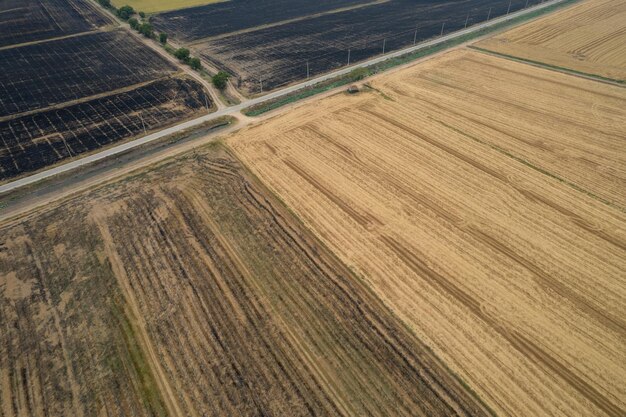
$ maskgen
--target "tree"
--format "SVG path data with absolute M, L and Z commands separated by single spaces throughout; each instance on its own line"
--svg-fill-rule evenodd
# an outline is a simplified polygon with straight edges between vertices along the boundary
M 135 18 L 130 18 L 128 21 L 129 24 L 131 28 L 135 30 L 139 30 L 139 23 L 137 19 Z
M 112 6 L 110 2 L 110 0 L 98 0 L 98 3 L 102 6 L 106 8 L 111 8 Z
M 202 65 L 200 59 L 196 57 L 194 57 L 189 60 L 189 65 L 192 69 L 196 70 L 200 70 L 202 67 Z
M 117 12 L 118 17 L 119 17 L 124 20 L 128 20 L 134 13 L 134 9 L 130 6 L 126 5 L 118 9 Z
M 214 86 L 219 89 L 222 90 L 226 88 L 228 79 L 231 78 L 229 74 L 223 71 L 219 71 L 216 75 L 212 77 L 212 81 Z
M 141 11 L 138 12 L 138 13 L 141 18 L 144 19 L 145 19 L 145 12 Z
M 179 48 L 174 52 L 174 56 L 178 59 L 184 62 L 187 62 L 189 58 L 190 54 L 190 52 L 188 49 L 184 48 Z
M 152 38 L 154 34 L 152 25 L 149 23 L 145 23 L 145 22 L 140 25 L 138 29 L 139 33 L 143 34 L 145 37 Z
M 161 44 L 165 44 L 167 43 L 168 35 L 165 33 L 160 33 L 159 36 L 159 40 Z

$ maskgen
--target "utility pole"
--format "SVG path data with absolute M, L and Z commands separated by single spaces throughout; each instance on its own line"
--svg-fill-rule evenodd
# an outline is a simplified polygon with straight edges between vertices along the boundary
M 524 8 L 527 8 L 528 6 L 529 0 L 527 0 Z
M 506 12 L 507 16 L 509 14 L 512 2 L 512 0 L 510 0 L 507 10 L 507 14 Z
M 260 82 L 260 87 L 262 93 L 263 91 L 263 83 L 261 77 L 259 80 Z
M 383 40 L 383 52 L 382 50 L 383 55 L 385 54 L 386 38 Z
M 467 28 L 467 26 L 469 18 L 469 12 L 468 15 L 467 15 L 465 23 L 464 28 Z
M 139 114 L 142 124 L 144 132 L 145 135 L 146 133 L 146 129 L 143 118 L 141 114 Z
M 443 21 L 440 35 L 441 37 L 443 34 L 444 29 L 445 25 L 445 21 L 444 23 Z
M 490 18 L 490 16 L 492 9 L 492 8 L 490 8 L 488 13 L 487 22 Z
M 208 95 L 204 94 L 205 104 L 207 110 L 209 113 L 209 108 L 207 96 Z
M 309 62 L 307 59 L 306 66 L 307 70 L 306 68 L 307 79 L 309 79 L 310 72 L 309 67 Z
M 417 37 L 418 28 L 417 26 L 415 32 L 414 36 L 413 45 L 417 44 L 416 43 Z
M 351 50 L 349 47 L 348 54 L 347 64 L 349 67 L 350 63 L 350 58 Z

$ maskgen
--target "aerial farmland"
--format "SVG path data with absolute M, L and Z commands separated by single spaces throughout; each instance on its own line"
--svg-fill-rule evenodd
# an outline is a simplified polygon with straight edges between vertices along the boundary
M 112 27 L 113 21 L 88 0 L 74 0 L 67 2 L 30 1 L 11 9 L 12 2 L 2 5 L 6 10 L 6 24 L 0 25 L 0 41 L 6 46 L 0 49 L 0 182 L 39 170 L 148 131 L 166 126 L 211 110 L 212 100 L 199 82 L 186 76 L 171 62 L 122 30 Z M 35 26 L 41 25 L 41 29 L 19 36 L 20 25 Z
M 309 10 L 310 15 L 297 17 L 279 12 L 284 22 L 270 24 L 262 10 L 248 10 L 247 2 L 237 1 L 206 6 L 186 11 L 166 13 L 155 17 L 156 27 L 171 32 L 176 39 L 197 51 L 202 58 L 237 77 L 237 86 L 246 94 L 255 94 L 282 86 L 387 52 L 407 47 L 421 41 L 448 33 L 521 9 L 540 2 L 521 0 L 452 1 L 439 4 L 427 1 L 399 0 L 364 2 L 357 6 L 322 12 L 325 2 L 315 3 L 318 8 Z M 227 7 L 234 9 L 231 20 L 222 21 L 218 9 Z
M 618 0 L 584 2 L 565 12 L 544 18 L 531 24 L 520 27 L 478 43 L 477 46 L 491 51 L 531 61 L 538 61 L 560 68 L 603 77 L 609 79 L 626 82 L 626 3 Z
M 345 262 L 367 281 L 381 298 L 495 409 L 498 415 L 548 415 L 565 408 L 567 415 L 591 415 L 599 408 L 616 417 L 625 406 L 624 321 L 626 230 L 624 179 L 618 176 L 626 160 L 623 136 L 626 120 L 626 90 L 608 86 L 467 50 L 455 52 L 377 80 L 357 96 L 339 94 L 325 100 L 314 112 L 308 105 L 232 137 L 229 142 L 239 157 Z M 600 137 L 607 135 L 602 142 L 604 169 L 596 174 L 592 161 L 575 164 L 587 136 Z M 589 105 L 600 99 L 582 94 L 589 89 L 605 96 L 603 109 Z M 575 126 L 576 119 L 589 123 L 585 129 Z M 543 142 L 549 125 L 552 132 L 549 143 Z M 585 156 L 600 151 L 587 148 Z M 564 124 L 556 133 L 551 126 Z
M 28 407 L 45 415 L 93 415 L 105 409 L 108 416 L 145 415 L 417 415 L 488 415 L 488 409 L 400 322 L 376 296 L 325 248 L 227 152 L 219 147 L 167 162 L 146 175 L 84 194 L 37 214 L 30 221 L 5 224 L 2 228 L 0 271 L 12 284 L 3 290 L 0 316 L 2 356 L 3 404 L 5 413 L 13 408 L 17 415 L 30 415 Z M 66 390 L 74 390 L 69 396 L 60 381 L 70 380 Z
M 300 0 L 133 0 L 128 3 L 104 0 L 7 0 L 0 9 L 0 417 L 413 416 L 548 416 L 621 417 L 626 415 L 626 99 L 622 0 L 468 1 L 349 0 L 308 2 Z

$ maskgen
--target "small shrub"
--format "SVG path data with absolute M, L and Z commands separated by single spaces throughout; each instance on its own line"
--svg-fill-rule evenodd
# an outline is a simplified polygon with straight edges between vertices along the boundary
M 123 6 L 117 10 L 117 16 L 121 18 L 123 20 L 128 20 L 134 13 L 134 9 L 130 6 L 127 5 Z
M 111 6 L 110 0 L 98 0 L 98 3 L 102 6 L 108 9 L 108 8 L 112 8 L 112 4 Z
M 152 25 L 148 23 L 142 23 L 139 27 L 138 29 L 139 33 L 143 34 L 145 37 L 152 38 L 154 35 L 154 33 Z
M 129 24 L 132 29 L 137 30 L 139 29 L 139 23 L 137 19 L 135 18 L 130 18 L 128 21 Z
M 200 59 L 196 57 L 194 57 L 189 60 L 189 65 L 192 69 L 196 70 L 200 70 L 202 67 L 202 65 Z
M 161 44 L 165 45 L 167 43 L 168 35 L 165 33 L 160 33 L 159 36 L 159 40 Z
M 353 81 L 358 81 L 363 79 L 370 75 L 370 71 L 366 68 L 357 68 L 355 69 L 349 73 L 349 78 Z
M 178 59 L 184 62 L 186 62 L 189 60 L 190 52 L 188 49 L 184 48 L 179 48 L 174 52 L 174 56 Z
M 144 19 L 145 19 L 146 15 L 143 11 L 139 11 L 138 13 L 141 18 Z
M 228 79 L 231 78 L 229 74 L 223 71 L 219 71 L 216 75 L 212 77 L 212 81 L 214 86 L 219 89 L 222 90 L 226 88 Z

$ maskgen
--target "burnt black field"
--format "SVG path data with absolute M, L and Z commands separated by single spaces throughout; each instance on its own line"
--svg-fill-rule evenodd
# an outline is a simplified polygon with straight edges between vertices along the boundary
M 98 27 L 111 23 L 110 19 L 99 12 L 94 4 L 87 0 L 0 0 L 0 47 L 42 40 L 94 30 Z
M 188 79 L 171 78 L 164 80 L 160 80 L 130 91 L 92 100 L 60 109 L 49 110 L 7 121 L 0 122 L 0 180 L 5 180 L 26 173 L 35 171 L 58 162 L 143 133 L 145 131 L 164 127 L 187 118 L 198 112 L 205 112 L 206 105 L 211 106 L 211 100 L 198 82 Z
M 163 77 L 176 71 L 175 66 L 124 32 L 115 31 L 111 32 L 98 32 L 59 40 L 0 50 L 0 117 L 43 108 L 53 105 L 102 93 Z
M 490 19 L 506 14 L 509 7 L 509 0 L 459 0 L 443 1 L 421 0 L 392 0 L 388 2 L 316 17 L 210 40 L 196 46 L 204 59 L 236 76 L 240 87 L 244 92 L 255 93 L 260 91 L 262 82 L 265 91 L 306 78 L 308 61 L 310 77 L 347 65 L 349 53 L 351 64 L 366 59 L 387 52 L 411 46 L 414 41 L 420 42 L 440 35 L 442 28 L 445 34 L 464 28 L 467 18 L 469 26 L 486 20 L 491 8 Z M 511 0 L 510 13 L 540 2 L 538 0 Z
M 167 33 L 175 39 L 186 42 L 282 21 L 325 12 L 346 7 L 373 2 L 373 0 L 273 0 L 268 1 L 252 0 L 232 0 L 224 2 L 167 12 L 154 16 L 151 21 L 157 29 Z

